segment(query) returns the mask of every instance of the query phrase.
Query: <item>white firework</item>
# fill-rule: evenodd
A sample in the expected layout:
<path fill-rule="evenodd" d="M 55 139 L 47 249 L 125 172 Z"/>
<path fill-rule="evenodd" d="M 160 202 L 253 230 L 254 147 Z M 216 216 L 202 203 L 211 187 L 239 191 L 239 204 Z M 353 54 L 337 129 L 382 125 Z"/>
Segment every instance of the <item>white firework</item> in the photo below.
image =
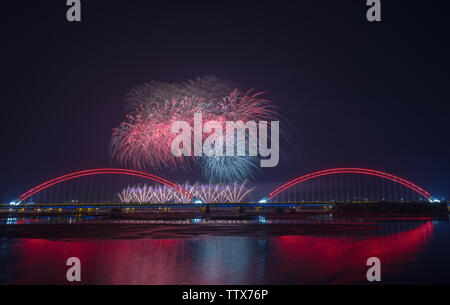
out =
<path fill-rule="evenodd" d="M 235 182 L 229 185 L 219 184 L 199 184 L 198 182 L 194 184 L 185 183 L 182 188 L 200 200 L 205 203 L 235 203 L 247 200 L 254 187 L 248 188 L 246 180 L 242 183 Z M 167 186 L 160 186 L 141 185 L 137 186 L 128 186 L 118 194 L 120 201 L 126 203 L 134 202 L 143 203 L 188 203 L 192 202 L 192 199 L 181 193 L 179 191 Z"/>
<path fill-rule="evenodd" d="M 133 201 L 135 191 L 129 186 L 128 187 L 124 189 L 119 193 L 117 193 L 118 196 L 121 202 L 129 203 Z"/>
<path fill-rule="evenodd" d="M 232 185 L 228 185 L 223 192 L 223 197 L 225 198 L 224 202 L 243 202 L 246 197 L 254 190 L 254 187 L 250 188 L 246 188 L 246 181 L 242 182 L 244 183 L 239 184 L 235 181 Z"/>
<path fill-rule="evenodd" d="M 194 196 L 202 201 L 202 202 L 207 203 L 217 203 L 222 202 L 223 197 L 221 196 L 223 191 L 222 186 L 219 184 L 215 185 L 213 184 L 209 184 L 207 185 L 198 185 L 198 186 L 195 190 Z"/>
<path fill-rule="evenodd" d="M 153 199 L 155 195 L 152 187 L 148 185 L 142 185 L 144 186 L 140 187 L 133 188 L 134 192 L 133 197 L 134 198 L 136 202 L 143 203 L 147 203 L 152 202 Z"/>

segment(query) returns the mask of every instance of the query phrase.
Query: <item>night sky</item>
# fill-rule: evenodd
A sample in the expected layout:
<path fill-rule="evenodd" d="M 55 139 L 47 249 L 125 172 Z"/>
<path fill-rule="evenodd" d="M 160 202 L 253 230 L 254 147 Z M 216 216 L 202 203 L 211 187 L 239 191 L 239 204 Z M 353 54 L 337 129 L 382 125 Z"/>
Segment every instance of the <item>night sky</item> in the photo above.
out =
<path fill-rule="evenodd" d="M 242 87 L 263 90 L 293 127 L 287 131 L 296 142 L 295 148 L 282 144 L 281 149 L 284 155 L 276 168 L 264 168 L 255 182 L 260 185 L 277 184 L 312 171 L 334 167 L 364 167 L 386 171 L 411 180 L 438 197 L 450 197 L 449 90 L 449 11 L 442 1 L 382 1 L 382 22 L 367 22 L 365 0 L 268 2 L 256 1 L 188 1 L 156 3 L 149 1 L 112 1 L 82 0 L 82 22 L 69 23 L 66 19 L 66 0 L 48 1 L 12 1 L 3 4 L 0 29 L 2 40 L 1 50 L 2 153 L 0 200 L 7 203 L 29 188 L 47 179 L 77 170 L 110 166 L 108 152 L 112 129 L 123 121 L 126 113 L 124 96 L 132 87 L 151 80 L 177 82 L 209 74 L 238 83 Z"/>

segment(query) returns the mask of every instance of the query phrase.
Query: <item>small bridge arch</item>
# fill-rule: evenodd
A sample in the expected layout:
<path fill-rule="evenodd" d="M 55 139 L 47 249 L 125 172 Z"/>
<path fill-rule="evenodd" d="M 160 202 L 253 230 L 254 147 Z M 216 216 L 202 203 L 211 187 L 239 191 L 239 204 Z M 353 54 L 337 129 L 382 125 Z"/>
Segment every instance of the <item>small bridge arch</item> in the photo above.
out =
<path fill-rule="evenodd" d="M 297 184 L 313 179 L 320 177 L 329 175 L 342 174 L 359 174 L 379 177 L 388 180 L 395 182 L 404 186 L 412 190 L 422 196 L 426 198 L 430 202 L 434 200 L 430 193 L 425 190 L 417 185 L 403 178 L 384 172 L 376 170 L 361 168 L 333 168 L 324 170 L 313 172 L 288 181 L 280 186 L 270 193 L 268 194 L 267 198 L 270 200 L 282 192 Z"/>
<path fill-rule="evenodd" d="M 176 191 L 187 197 L 192 200 L 194 199 L 194 196 L 189 192 L 177 184 L 171 181 L 155 175 L 148 173 L 129 169 L 111 168 L 102 168 L 98 169 L 92 169 L 74 172 L 51 179 L 44 182 L 28 190 L 22 194 L 14 201 L 13 201 L 16 206 L 31 196 L 37 193 L 54 185 L 65 181 L 87 176 L 106 174 L 114 174 L 134 176 L 143 178 L 151 180 L 165 185 L 170 187 Z"/>

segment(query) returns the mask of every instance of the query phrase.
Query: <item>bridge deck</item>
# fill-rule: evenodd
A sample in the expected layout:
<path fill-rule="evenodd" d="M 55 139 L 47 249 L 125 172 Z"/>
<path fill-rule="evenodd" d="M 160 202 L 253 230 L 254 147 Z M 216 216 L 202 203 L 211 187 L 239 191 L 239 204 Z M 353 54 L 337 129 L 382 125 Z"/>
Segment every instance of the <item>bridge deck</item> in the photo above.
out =
<path fill-rule="evenodd" d="M 65 209 L 88 208 L 166 208 L 204 208 L 208 207 L 213 208 L 217 207 L 222 208 L 235 208 L 239 207 L 260 208 L 294 207 L 314 207 L 329 206 L 343 204 L 349 204 L 353 203 L 358 204 L 376 204 L 381 202 L 293 202 L 280 202 L 276 203 L 79 203 L 39 204 L 22 204 L 15 206 L 7 204 L 0 204 L 0 210 L 43 209 L 56 209 L 61 208 Z M 431 203 L 425 202 L 401 202 L 401 204 L 421 204 L 428 205 Z"/>

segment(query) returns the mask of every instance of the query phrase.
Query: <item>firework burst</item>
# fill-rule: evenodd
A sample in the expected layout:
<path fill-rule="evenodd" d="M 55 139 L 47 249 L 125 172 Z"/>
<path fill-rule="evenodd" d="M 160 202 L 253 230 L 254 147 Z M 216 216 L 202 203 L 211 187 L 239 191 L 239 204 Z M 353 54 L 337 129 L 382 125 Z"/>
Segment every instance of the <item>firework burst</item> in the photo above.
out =
<path fill-rule="evenodd" d="M 192 159 L 175 157 L 172 153 L 170 146 L 174 136 L 171 131 L 172 122 L 176 121 L 190 119 L 187 114 L 201 111 L 200 107 L 204 101 L 202 98 L 186 97 L 182 99 L 175 98 L 162 104 L 155 104 L 157 103 L 143 105 L 134 113 L 127 116 L 127 121 L 122 123 L 119 127 L 113 130 L 111 145 L 111 156 L 117 160 L 123 165 L 142 170 L 151 169 L 169 168 L 180 165 L 183 167 Z"/>
<path fill-rule="evenodd" d="M 226 183 L 230 183 L 236 181 L 242 181 L 253 178 L 256 172 L 260 170 L 257 157 L 245 156 L 214 156 L 210 157 L 205 157 L 201 158 L 201 167 L 203 176 L 207 178 L 209 181 L 217 183 L 219 182 Z"/>
<path fill-rule="evenodd" d="M 232 203 L 243 202 L 248 199 L 254 188 L 248 186 L 246 180 L 242 183 L 235 182 L 229 185 L 223 184 L 203 184 L 197 183 L 193 184 L 185 183 L 182 187 L 199 199 L 205 203 Z M 121 202 L 128 203 L 136 202 L 137 203 L 190 203 L 189 199 L 170 187 L 164 186 L 152 186 L 144 184 L 145 185 L 129 186 L 117 194 Z"/>
<path fill-rule="evenodd" d="M 239 184 L 235 182 L 231 185 L 225 188 L 223 193 L 222 194 L 222 195 L 226 202 L 241 202 L 255 189 L 253 188 L 248 188 L 246 184 L 247 184 L 245 180 L 243 183 Z"/>
<path fill-rule="evenodd" d="M 127 117 L 126 121 L 117 128 L 113 129 L 111 144 L 111 157 L 123 166 L 143 170 L 178 169 L 186 169 L 195 164 L 200 164 L 203 175 L 211 182 L 225 182 L 242 181 L 253 177 L 258 168 L 257 164 L 258 158 L 247 153 L 250 142 L 247 136 L 244 144 L 246 152 L 246 156 L 226 156 L 178 157 L 174 156 L 171 149 L 171 144 L 176 135 L 171 132 L 172 124 L 177 121 L 183 121 L 194 126 L 194 114 L 201 113 L 203 121 L 202 131 L 207 121 L 218 121 L 222 126 L 222 130 L 226 131 L 226 121 L 240 121 L 244 123 L 251 121 L 268 121 L 277 120 L 278 115 L 274 108 L 268 100 L 261 98 L 262 92 L 254 93 L 250 90 L 244 93 L 236 89 L 230 89 L 231 82 L 222 83 L 216 78 L 211 78 L 206 81 L 199 79 L 185 83 L 171 85 L 163 83 L 154 82 L 134 88 L 127 96 L 128 104 L 137 106 Z M 202 134 L 204 141 L 210 134 Z M 208 90 L 207 84 L 215 84 Z M 192 138 L 191 152 L 195 143 Z M 236 147 L 237 142 L 232 144 Z M 223 145 L 226 146 L 225 139 Z"/>

